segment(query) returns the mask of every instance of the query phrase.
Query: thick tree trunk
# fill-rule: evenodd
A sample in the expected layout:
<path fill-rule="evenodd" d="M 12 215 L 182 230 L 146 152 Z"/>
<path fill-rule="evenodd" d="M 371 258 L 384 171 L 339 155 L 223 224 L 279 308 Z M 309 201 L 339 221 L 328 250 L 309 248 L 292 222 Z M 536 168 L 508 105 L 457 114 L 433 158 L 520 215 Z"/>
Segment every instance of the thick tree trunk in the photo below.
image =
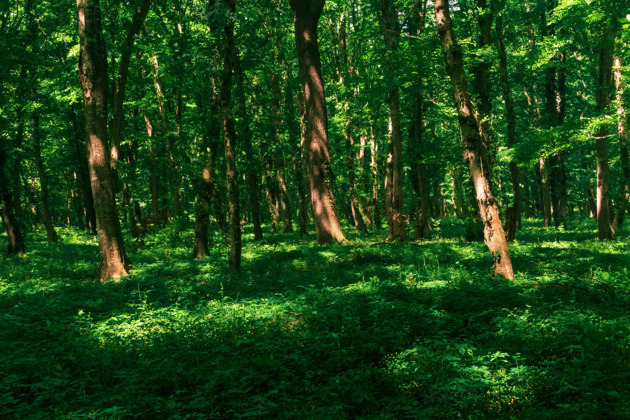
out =
<path fill-rule="evenodd" d="M 328 122 L 318 43 L 317 25 L 324 5 L 325 0 L 289 0 L 294 16 L 295 34 L 299 71 L 304 91 L 307 126 L 307 133 L 311 195 L 317 239 L 318 243 L 344 242 L 345 239 L 338 219 L 333 191 L 333 178 L 328 141 Z"/>
<path fill-rule="evenodd" d="M 486 174 L 488 163 L 484 145 L 481 137 L 479 123 L 475 114 L 470 96 L 464 71 L 462 53 L 456 41 L 450 16 L 447 0 L 435 0 L 434 5 L 438 31 L 443 49 L 447 72 L 454 89 L 454 96 L 460 128 L 462 133 L 462 143 L 465 149 L 464 157 L 469 167 L 484 228 L 484 238 L 494 260 L 494 273 L 509 279 L 514 278 L 510 254 L 500 218 L 500 210 L 494 198 L 489 180 Z"/>
<path fill-rule="evenodd" d="M 107 145 L 107 59 L 102 32 L 100 9 L 98 0 L 77 0 L 80 44 L 79 77 L 84 100 L 85 129 L 89 155 L 88 160 L 93 198 L 96 212 L 97 230 L 102 260 L 99 278 L 103 281 L 128 275 L 131 265 L 126 255 L 116 205 L 109 159 L 110 151 Z"/>
<path fill-rule="evenodd" d="M 608 133 L 608 127 L 605 125 L 601 125 L 596 138 L 597 174 L 597 214 L 599 237 L 600 240 L 615 240 L 615 233 L 611 226 L 610 217 L 609 178 L 609 171 L 608 150 L 609 146 Z M 612 53 L 612 37 L 607 33 L 599 51 L 599 73 L 598 78 L 596 111 L 603 112 L 609 104 L 611 99 L 612 75 L 613 60 Z"/>
<path fill-rule="evenodd" d="M 224 0 L 232 13 L 224 28 L 226 42 L 224 54 L 224 64 L 221 91 L 221 109 L 223 120 L 223 135 L 225 151 L 226 183 L 229 200 L 228 214 L 229 218 L 230 246 L 228 254 L 228 272 L 240 272 L 241 260 L 241 234 L 240 219 L 238 177 L 235 156 L 236 137 L 231 98 L 232 80 L 235 52 L 234 27 L 233 15 L 235 11 L 235 0 Z"/>

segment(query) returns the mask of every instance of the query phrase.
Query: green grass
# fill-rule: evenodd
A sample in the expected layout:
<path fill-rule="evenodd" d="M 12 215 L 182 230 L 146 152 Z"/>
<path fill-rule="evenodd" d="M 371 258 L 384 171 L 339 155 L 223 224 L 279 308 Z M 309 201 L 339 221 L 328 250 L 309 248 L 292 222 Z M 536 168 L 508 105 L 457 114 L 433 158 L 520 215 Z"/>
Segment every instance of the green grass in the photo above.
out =
<path fill-rule="evenodd" d="M 202 262 L 190 260 L 192 231 L 175 234 L 167 229 L 149 236 L 144 247 L 127 240 L 134 273 L 121 282 L 93 283 L 100 263 L 97 242 L 73 230 L 60 230 L 61 244 L 48 245 L 42 232 L 31 235 L 27 257 L 0 256 L 0 418 L 32 419 L 221 418 L 378 418 L 630 418 L 630 242 L 624 234 L 616 242 L 600 243 L 596 239 L 596 225 L 587 220 L 572 223 L 578 228 L 566 232 L 542 228 L 539 221 L 528 220 L 511 247 L 516 278 L 513 282 L 491 278 L 489 255 L 483 243 L 467 243 L 461 237 L 464 229 L 451 220 L 428 241 L 382 245 L 383 233 L 361 236 L 346 229 L 351 245 L 317 246 L 313 236 L 267 234 L 266 243 L 254 243 L 248 230 L 244 238 L 243 271 L 237 275 L 226 273 L 226 251 L 222 238 L 216 236 L 212 255 Z"/>

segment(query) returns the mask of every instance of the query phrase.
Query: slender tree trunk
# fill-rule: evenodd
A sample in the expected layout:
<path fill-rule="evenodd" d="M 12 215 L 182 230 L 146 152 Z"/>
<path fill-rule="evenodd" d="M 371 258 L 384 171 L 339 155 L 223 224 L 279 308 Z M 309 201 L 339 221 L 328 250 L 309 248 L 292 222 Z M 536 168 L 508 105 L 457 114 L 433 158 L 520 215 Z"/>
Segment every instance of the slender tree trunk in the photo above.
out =
<path fill-rule="evenodd" d="M 135 37 L 141 29 L 153 0 L 138 0 L 138 2 L 132 22 L 127 32 L 126 38 L 122 48 L 124 48 L 120 59 L 118 72 L 114 87 L 113 112 L 114 116 L 110 123 L 111 139 L 111 163 L 113 168 L 116 168 L 116 164 L 119 158 L 119 150 L 122 137 L 122 131 L 124 120 L 124 115 L 123 108 L 126 86 L 131 58 Z"/>
<path fill-rule="evenodd" d="M 70 116 L 73 128 L 73 133 L 70 137 L 74 154 L 74 159 L 77 163 L 77 172 L 79 180 L 80 189 L 82 193 L 86 224 L 89 233 L 96 236 L 97 235 L 96 224 L 96 215 L 91 187 L 89 170 L 86 149 L 86 145 L 83 139 L 84 135 L 84 130 L 80 129 L 75 109 L 76 102 L 71 105 Z"/>
<path fill-rule="evenodd" d="M 300 140 L 299 145 L 294 151 L 294 157 L 293 162 L 295 169 L 298 194 L 298 213 L 300 229 L 300 234 L 306 234 L 309 220 L 308 210 L 310 199 L 308 195 L 308 178 L 304 175 L 308 170 L 308 160 L 306 154 L 306 147 L 307 141 L 306 134 L 306 113 L 303 95 L 299 93 L 296 94 L 298 107 L 298 111 L 300 116 Z"/>
<path fill-rule="evenodd" d="M 318 243 L 344 242 L 345 239 L 338 219 L 333 191 L 333 178 L 328 141 L 328 123 L 319 49 L 317 39 L 317 26 L 325 1 L 321 0 L 289 0 L 294 16 L 296 46 L 300 78 L 302 82 L 304 93 L 307 124 L 307 136 L 309 155 L 309 164 L 311 195 L 317 239 Z"/>
<path fill-rule="evenodd" d="M 516 142 L 516 123 L 514 105 L 510 88 L 508 73 L 507 55 L 504 40 L 502 16 L 499 14 L 496 19 L 496 27 L 500 74 L 500 81 L 502 89 L 502 94 L 505 105 L 507 128 L 507 148 L 514 149 Z M 514 240 L 517 227 L 520 226 L 520 203 L 519 180 L 519 172 L 516 160 L 511 160 L 509 165 L 510 169 L 512 185 L 512 205 L 507 209 L 506 220 L 506 233 L 508 242 Z"/>
<path fill-rule="evenodd" d="M 374 134 L 373 126 L 370 122 L 370 142 L 372 178 L 372 196 L 371 215 L 375 228 L 379 229 L 381 226 L 381 214 L 379 206 L 378 169 L 379 162 L 378 159 L 378 143 Z"/>
<path fill-rule="evenodd" d="M 181 207 L 180 192 L 180 185 L 181 181 L 178 171 L 178 164 L 176 156 L 176 147 L 174 137 L 170 131 L 170 126 L 167 107 L 167 100 L 165 94 L 165 88 L 159 73 L 159 65 L 156 54 L 150 54 L 149 58 L 153 69 L 153 74 L 157 97 L 163 135 L 165 136 L 165 143 L 168 161 L 169 184 L 173 216 L 178 217 L 182 216 L 183 212 Z"/>
<path fill-rule="evenodd" d="M 473 108 L 464 71 L 462 53 L 456 41 L 450 16 L 447 0 L 435 0 L 434 5 L 438 31 L 443 49 L 447 72 L 454 89 L 454 96 L 460 128 L 462 133 L 462 143 L 465 149 L 464 157 L 469 167 L 484 228 L 484 239 L 494 259 L 494 273 L 509 279 L 514 278 L 510 254 L 500 218 L 500 210 L 494 198 L 489 180 L 485 172 L 488 165 L 478 120 Z"/>
<path fill-rule="evenodd" d="M 625 214 L 630 196 L 630 161 L 627 142 L 626 123 L 626 115 L 624 101 L 623 102 L 624 89 L 621 70 L 622 60 L 620 55 L 615 55 L 614 73 L 616 93 L 618 124 L 617 131 L 619 140 L 620 154 L 620 160 L 622 171 L 622 178 L 619 189 L 618 197 L 619 203 L 615 217 L 614 226 L 615 230 L 619 231 L 622 227 Z"/>
<path fill-rule="evenodd" d="M 480 128 L 480 134 L 488 157 L 488 161 L 492 166 L 492 154 L 490 146 L 490 122 L 492 110 L 492 104 L 490 98 L 491 89 L 490 86 L 490 70 L 491 64 L 487 59 L 481 58 L 479 62 L 475 64 L 473 68 L 474 80 L 474 89 L 479 99 L 478 104 L 478 116 Z M 476 0 L 478 13 L 477 19 L 479 30 L 478 48 L 482 49 L 487 48 L 491 45 L 492 38 L 491 33 L 493 18 L 493 8 L 487 4 L 488 0 Z M 490 168 L 486 168 L 486 177 L 491 178 Z"/>
<path fill-rule="evenodd" d="M 15 217 L 14 208 L 13 195 L 9 188 L 9 183 L 5 173 L 7 158 L 7 153 L 5 149 L 4 143 L 0 140 L 0 201 L 4 203 L 4 207 L 0 209 L 0 216 L 7 234 L 8 240 L 8 254 L 26 254 L 25 239 L 25 234 L 23 226 L 19 219 Z M 13 185 L 13 188 L 19 188 L 19 185 Z"/>
<path fill-rule="evenodd" d="M 608 133 L 608 127 L 602 124 L 598 132 L 596 139 L 597 173 L 597 215 L 599 235 L 600 240 L 615 240 L 615 233 L 611 226 L 610 217 L 609 180 L 609 173 L 608 150 L 609 146 Z M 599 51 L 599 68 L 596 110 L 602 113 L 609 104 L 611 99 L 612 75 L 613 60 L 612 53 L 612 36 L 606 34 Z"/>
<path fill-rule="evenodd" d="M 544 220 L 545 227 L 550 227 L 552 220 L 551 192 L 549 176 L 548 160 L 544 158 L 540 158 L 539 161 L 540 176 L 541 196 L 543 210 Z"/>
<path fill-rule="evenodd" d="M 252 138 L 249 126 L 249 117 L 247 113 L 247 106 L 245 92 L 245 80 L 241 65 L 239 52 L 235 46 L 234 66 L 234 70 L 236 81 L 236 92 L 238 103 L 238 112 L 242 120 L 241 126 L 239 131 L 241 140 L 247 160 L 246 177 L 248 184 L 249 198 L 252 215 L 252 220 L 254 231 L 254 240 L 259 241 L 263 240 L 263 235 L 260 218 L 260 211 L 258 187 L 258 173 L 256 168 L 258 160 L 254 153 L 252 146 Z"/>
<path fill-rule="evenodd" d="M 126 255 L 116 205 L 109 159 L 110 151 L 107 145 L 107 57 L 102 32 L 100 9 L 98 0 L 77 0 L 80 44 L 79 77 L 83 93 L 86 139 L 88 144 L 90 177 L 96 213 L 97 230 L 102 260 L 99 278 L 103 281 L 126 276 L 132 265 Z"/>
<path fill-rule="evenodd" d="M 39 207 L 42 219 L 46 232 L 48 242 L 54 243 L 58 243 L 58 237 L 54 228 L 53 219 L 48 204 L 49 200 L 48 181 L 48 177 L 44 167 L 41 151 L 41 141 L 38 110 L 34 109 L 31 115 L 31 135 L 33 143 L 34 156 L 40 182 Z M 36 95 L 34 87 L 30 95 L 34 99 Z"/>
<path fill-rule="evenodd" d="M 234 27 L 233 15 L 235 12 L 235 0 L 224 0 L 232 14 L 229 18 L 224 29 L 226 43 L 225 46 L 223 75 L 221 89 L 221 109 L 223 120 L 223 136 L 225 149 L 226 183 L 229 200 L 228 210 L 230 231 L 230 248 L 228 254 L 228 272 L 240 272 L 241 260 L 241 234 L 240 219 L 238 177 L 235 156 L 236 137 L 231 98 L 232 80 L 235 52 Z"/>
<path fill-rule="evenodd" d="M 406 239 L 405 224 L 405 216 L 403 212 L 403 181 L 402 141 L 401 128 L 400 101 L 399 88 L 396 84 L 394 75 L 395 67 L 393 56 L 397 50 L 395 37 L 400 35 L 397 11 L 391 0 L 380 0 L 383 32 L 386 49 L 386 67 L 387 77 L 393 85 L 388 93 L 389 117 L 389 124 L 388 155 L 386 173 L 386 202 L 385 207 L 389 230 L 389 241 Z"/>

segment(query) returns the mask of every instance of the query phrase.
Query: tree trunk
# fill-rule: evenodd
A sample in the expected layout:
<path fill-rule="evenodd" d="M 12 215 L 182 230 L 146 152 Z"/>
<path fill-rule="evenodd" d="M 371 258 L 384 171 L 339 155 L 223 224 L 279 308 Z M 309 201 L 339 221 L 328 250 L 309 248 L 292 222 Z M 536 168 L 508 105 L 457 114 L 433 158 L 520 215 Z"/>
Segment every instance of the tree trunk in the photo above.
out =
<path fill-rule="evenodd" d="M 238 177 L 235 158 L 235 149 L 236 137 L 231 98 L 232 80 L 235 52 L 234 27 L 235 0 L 225 0 L 226 4 L 232 13 L 224 27 L 225 39 L 224 64 L 221 89 L 221 109 L 223 120 L 223 136 L 225 149 L 226 183 L 229 200 L 228 214 L 229 218 L 230 246 L 228 254 L 228 272 L 240 272 L 241 258 L 241 234 L 240 219 Z"/>
<path fill-rule="evenodd" d="M 328 123 L 319 49 L 317 39 L 317 24 L 322 12 L 325 0 L 289 0 L 294 16 L 296 47 L 297 51 L 299 72 L 304 91 L 307 126 L 307 133 L 311 195 L 317 239 L 318 243 L 323 244 L 333 242 L 344 242 L 345 239 L 338 219 L 333 191 L 333 178 L 328 141 Z"/>
<path fill-rule="evenodd" d="M 97 231 L 102 260 L 99 278 L 103 281 L 128 275 L 131 265 L 125 251 L 116 205 L 109 159 L 110 151 L 107 145 L 107 58 L 102 31 L 99 0 L 77 0 L 80 44 L 79 77 L 84 99 L 85 131 L 89 155 L 88 161 L 92 191 L 96 211 Z"/>
<path fill-rule="evenodd" d="M 378 171 L 379 160 L 378 159 L 378 149 L 379 151 L 378 143 L 374 134 L 373 126 L 370 122 L 370 155 L 372 174 L 372 192 L 371 215 L 375 228 L 381 228 L 381 214 L 379 206 Z"/>
<path fill-rule="evenodd" d="M 238 103 L 238 112 L 242 121 L 240 131 L 241 135 L 239 136 L 241 140 L 247 160 L 246 176 L 248 184 L 249 198 L 252 215 L 252 220 L 254 231 L 254 240 L 259 241 L 263 240 L 263 236 L 260 218 L 260 210 L 258 188 L 258 173 L 256 169 L 258 160 L 254 154 L 252 146 L 251 132 L 249 126 L 249 118 L 247 112 L 247 106 L 244 86 L 245 82 L 240 60 L 240 55 L 238 50 L 235 46 L 234 55 L 234 75 L 236 79 L 236 92 Z"/>
<path fill-rule="evenodd" d="M 386 77 L 391 85 L 388 95 L 389 115 L 389 126 L 388 153 L 385 188 L 386 198 L 385 208 L 389 229 L 388 241 L 406 239 L 405 224 L 405 216 L 403 212 L 403 181 L 402 143 L 400 105 L 400 94 L 395 75 L 395 65 L 393 61 L 393 56 L 397 50 L 395 37 L 400 35 L 397 11 L 390 0 L 381 0 L 382 26 L 386 50 Z"/>
<path fill-rule="evenodd" d="M 298 111 L 300 116 L 300 141 L 298 146 L 294 151 L 294 155 L 293 164 L 295 168 L 297 189 L 298 191 L 298 213 L 300 228 L 300 234 L 306 234 L 309 220 L 308 210 L 310 199 L 308 195 L 308 180 L 304 174 L 308 171 L 308 160 L 306 154 L 306 147 L 307 142 L 306 135 L 306 113 L 303 95 L 300 93 L 296 94 L 298 107 Z"/>
<path fill-rule="evenodd" d="M 597 172 L 597 215 L 599 236 L 599 240 L 615 240 L 615 233 L 611 226 L 610 217 L 609 180 L 609 173 L 608 150 L 609 146 L 608 133 L 608 127 L 603 124 L 599 128 L 596 140 Z M 606 34 L 599 50 L 599 73 L 598 78 L 596 111 L 603 112 L 609 104 L 611 99 L 612 75 L 613 60 L 612 53 L 612 38 L 610 34 Z"/>
<path fill-rule="evenodd" d="M 122 131 L 124 120 L 124 115 L 123 108 L 126 86 L 131 58 L 135 37 L 141 29 L 153 0 L 139 0 L 135 12 L 131 25 L 128 30 L 124 44 L 124 49 L 121 55 L 117 77 L 115 81 L 114 91 L 113 118 L 110 123 L 111 139 L 111 163 L 113 168 L 116 168 L 116 164 L 119 158 L 119 150 L 122 137 Z"/>
<path fill-rule="evenodd" d="M 619 203 L 615 217 L 614 226 L 616 231 L 620 230 L 623 224 L 624 217 L 630 196 L 630 162 L 627 142 L 625 106 L 623 101 L 624 89 L 621 70 L 622 60 L 620 55 L 615 56 L 614 71 L 616 93 L 618 124 L 618 133 L 620 152 L 620 160 L 622 171 L 622 178 L 619 189 L 618 197 Z"/>
<path fill-rule="evenodd" d="M 541 196 L 543 211 L 544 219 L 544 223 L 545 227 L 550 227 L 552 219 L 551 192 L 549 177 L 548 160 L 544 158 L 540 158 L 539 161 L 540 176 Z"/>
<path fill-rule="evenodd" d="M 58 243 L 58 237 L 54 228 L 53 219 L 49 209 L 49 204 L 48 177 L 44 167 L 41 151 L 41 141 L 38 110 L 34 109 L 31 115 L 31 135 L 33 143 L 34 156 L 40 182 L 39 204 L 38 205 L 46 232 L 48 242 L 54 243 Z M 36 95 L 34 87 L 31 92 L 31 97 L 35 100 Z"/>
<path fill-rule="evenodd" d="M 458 119 L 462 135 L 462 143 L 465 149 L 464 158 L 468 165 L 475 190 L 481 218 L 484 225 L 484 238 L 494 260 L 494 273 L 509 279 L 514 278 L 510 255 L 505 235 L 500 218 L 500 210 L 494 198 L 489 180 L 486 174 L 488 162 L 480 132 L 480 128 L 467 87 L 467 82 L 464 71 L 462 52 L 457 44 L 454 33 L 447 0 L 435 0 L 434 5 L 438 31 L 443 49 L 447 72 L 453 86 L 455 103 L 458 114 Z"/>
<path fill-rule="evenodd" d="M 488 161 L 492 166 L 492 155 L 490 145 L 490 121 L 492 109 L 492 104 L 490 98 L 491 89 L 490 84 L 490 70 L 491 64 L 487 58 L 482 57 L 477 64 L 473 65 L 474 83 L 475 92 L 479 99 L 478 104 L 478 115 L 480 130 L 480 134 L 488 157 Z M 476 0 L 477 4 L 477 18 L 479 30 L 478 49 L 488 48 L 491 44 L 492 39 L 491 35 L 491 31 L 493 19 L 493 8 L 487 5 L 487 0 Z M 486 168 L 485 172 L 488 179 L 491 178 L 490 168 Z"/>
<path fill-rule="evenodd" d="M 168 164 L 169 183 L 172 209 L 172 213 L 174 217 L 179 217 L 183 215 L 180 199 L 180 185 L 181 181 L 178 171 L 178 160 L 176 156 L 176 147 L 174 137 L 170 131 L 170 126 L 167 107 L 167 100 L 165 94 L 165 88 L 159 73 L 159 64 L 157 60 L 157 55 L 154 53 L 149 55 L 149 57 L 153 70 L 153 74 L 157 97 L 161 123 L 162 133 L 165 137 L 165 142 Z"/>
<path fill-rule="evenodd" d="M 84 210 L 86 222 L 86 227 L 91 235 L 97 235 L 96 224 L 96 216 L 91 188 L 86 149 L 86 145 L 83 139 L 85 131 L 80 129 L 75 109 L 76 102 L 71 105 L 70 115 L 73 129 L 73 134 L 69 136 L 74 154 L 74 159 L 77 164 L 77 171 L 80 190 L 82 194 Z"/>
<path fill-rule="evenodd" d="M 516 130 L 514 105 L 510 88 L 508 73 L 507 55 L 504 40 L 502 16 L 499 14 L 496 19 L 496 28 L 499 60 L 500 76 L 500 81 L 502 89 L 502 94 L 505 104 L 507 128 L 507 148 L 514 149 L 516 142 Z M 512 205 L 507 209 L 506 220 L 506 235 L 508 241 L 514 241 L 517 226 L 520 226 L 520 203 L 519 180 L 519 172 L 516 160 L 511 160 L 509 165 L 510 169 L 512 185 Z"/>
<path fill-rule="evenodd" d="M 0 140 L 0 201 L 4 203 L 4 207 L 0 211 L 0 215 L 8 237 L 8 254 L 26 254 L 25 241 L 25 233 L 22 223 L 15 217 L 13 197 L 5 171 L 7 159 L 7 152 L 5 148 L 4 143 Z M 19 188 L 19 185 L 13 185 L 13 188 Z"/>

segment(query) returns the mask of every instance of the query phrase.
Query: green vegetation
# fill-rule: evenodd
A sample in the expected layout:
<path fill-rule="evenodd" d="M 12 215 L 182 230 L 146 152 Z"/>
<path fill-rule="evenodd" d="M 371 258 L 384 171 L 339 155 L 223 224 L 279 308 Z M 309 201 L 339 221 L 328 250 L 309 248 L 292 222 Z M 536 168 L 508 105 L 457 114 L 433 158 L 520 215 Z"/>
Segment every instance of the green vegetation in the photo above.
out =
<path fill-rule="evenodd" d="M 25 419 L 210 418 L 533 418 L 630 418 L 630 256 L 630 240 L 623 234 L 614 242 L 598 242 L 593 220 L 572 220 L 573 231 L 543 229 L 541 220 L 528 220 L 511 247 L 516 278 L 512 283 L 492 276 L 484 244 L 465 242 L 465 228 L 454 219 L 445 219 L 433 237 L 421 243 L 383 244 L 384 233 L 349 237 L 351 245 L 318 246 L 311 237 L 279 234 L 268 236 L 266 243 L 253 243 L 251 231 L 245 230 L 242 273 L 227 275 L 221 236 L 216 232 L 211 256 L 200 262 L 190 260 L 191 230 L 175 231 L 172 226 L 149 235 L 142 246 L 126 238 L 135 270 L 120 282 L 95 282 L 99 260 L 98 244 L 77 231 L 60 229 L 60 244 L 47 243 L 44 231 L 30 234 L 31 251 L 23 257 L 0 254 L 0 417 Z"/>

